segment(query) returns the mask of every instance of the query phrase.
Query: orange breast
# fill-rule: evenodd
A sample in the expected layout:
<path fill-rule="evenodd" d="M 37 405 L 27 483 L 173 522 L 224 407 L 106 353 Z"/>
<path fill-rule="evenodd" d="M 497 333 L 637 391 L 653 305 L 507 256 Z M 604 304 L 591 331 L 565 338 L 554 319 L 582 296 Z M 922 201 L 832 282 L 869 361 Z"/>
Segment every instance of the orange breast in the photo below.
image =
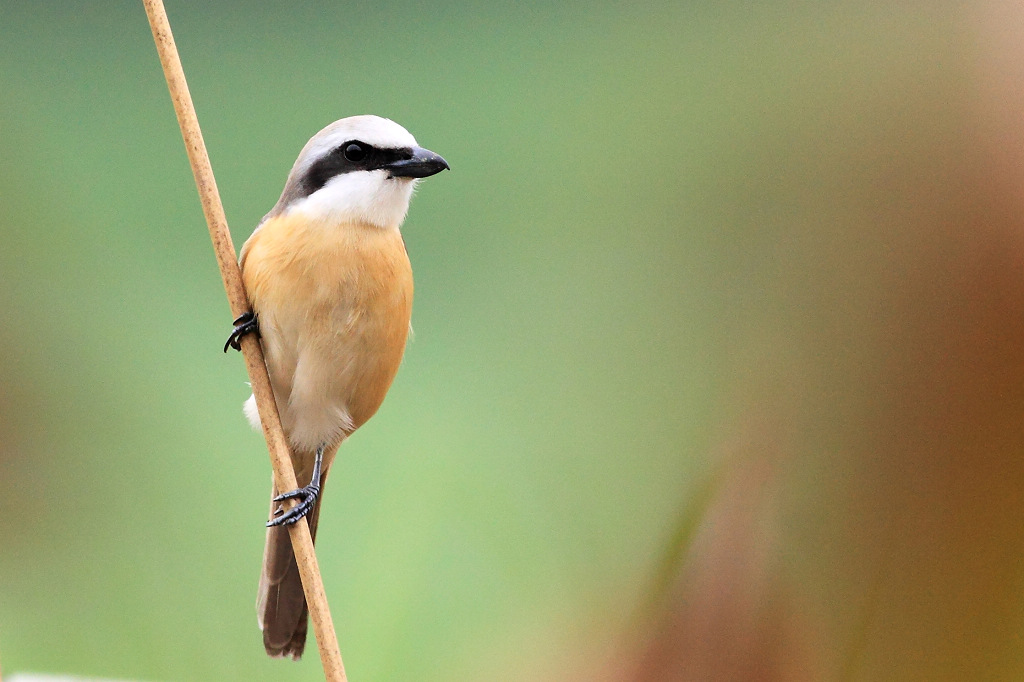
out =
<path fill-rule="evenodd" d="M 282 216 L 265 221 L 243 247 L 241 262 L 244 280 L 254 311 L 258 314 L 265 353 L 284 423 L 298 442 L 319 438 L 334 428 L 349 433 L 371 417 L 379 407 L 400 365 L 409 329 L 413 291 L 412 271 L 399 230 L 365 225 L 312 222 L 300 216 Z M 338 425 L 346 414 L 351 423 Z"/>

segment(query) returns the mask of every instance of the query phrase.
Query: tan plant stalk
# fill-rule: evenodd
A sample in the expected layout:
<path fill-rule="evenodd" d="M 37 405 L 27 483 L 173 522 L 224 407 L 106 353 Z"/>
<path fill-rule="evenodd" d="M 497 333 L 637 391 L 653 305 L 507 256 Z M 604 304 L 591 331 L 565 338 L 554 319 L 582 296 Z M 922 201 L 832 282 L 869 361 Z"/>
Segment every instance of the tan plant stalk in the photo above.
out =
<path fill-rule="evenodd" d="M 162 0 L 143 0 L 190 162 L 233 318 L 250 310 L 235 252 L 204 142 Z M 346 676 L 307 522 L 298 522 L 288 527 L 326 678 L 331 682 L 346 682 Z M 241 338 L 241 347 L 262 423 L 278 490 L 292 490 L 298 487 L 288 445 L 282 429 L 260 343 L 256 335 L 249 334 Z"/>

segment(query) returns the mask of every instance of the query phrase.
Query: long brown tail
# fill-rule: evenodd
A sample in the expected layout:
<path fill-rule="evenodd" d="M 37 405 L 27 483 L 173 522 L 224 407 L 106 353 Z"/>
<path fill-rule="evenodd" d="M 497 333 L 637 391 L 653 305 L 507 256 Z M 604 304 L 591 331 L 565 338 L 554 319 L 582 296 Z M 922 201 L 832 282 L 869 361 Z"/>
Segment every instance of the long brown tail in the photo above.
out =
<path fill-rule="evenodd" d="M 273 657 L 288 657 L 298 661 L 303 652 L 308 628 L 308 612 L 302 585 L 287 528 L 282 526 L 268 528 L 257 602 L 257 615 L 267 654 Z M 321 479 L 321 489 L 319 498 L 307 517 L 311 536 L 315 541 L 320 509 L 329 466 L 326 460 Z M 271 502 L 271 515 L 279 504 Z M 279 491 L 273 486 L 272 499 Z M 309 481 L 300 480 L 300 486 Z"/>

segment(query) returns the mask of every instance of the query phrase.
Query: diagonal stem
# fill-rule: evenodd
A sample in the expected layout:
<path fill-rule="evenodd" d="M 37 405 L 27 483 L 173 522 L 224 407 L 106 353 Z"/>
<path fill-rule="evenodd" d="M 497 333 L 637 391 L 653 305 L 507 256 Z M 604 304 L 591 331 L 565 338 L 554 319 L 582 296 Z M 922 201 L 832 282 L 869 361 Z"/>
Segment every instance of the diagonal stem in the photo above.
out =
<path fill-rule="evenodd" d="M 203 138 L 162 0 L 143 0 L 190 162 L 233 318 L 250 311 L 236 256 Z M 331 682 L 347 682 L 347 680 L 307 522 L 289 525 L 289 533 L 300 574 L 326 678 Z M 259 340 L 254 334 L 241 338 L 241 347 L 262 423 L 278 490 L 290 490 L 298 488 L 288 445 L 284 435 Z"/>

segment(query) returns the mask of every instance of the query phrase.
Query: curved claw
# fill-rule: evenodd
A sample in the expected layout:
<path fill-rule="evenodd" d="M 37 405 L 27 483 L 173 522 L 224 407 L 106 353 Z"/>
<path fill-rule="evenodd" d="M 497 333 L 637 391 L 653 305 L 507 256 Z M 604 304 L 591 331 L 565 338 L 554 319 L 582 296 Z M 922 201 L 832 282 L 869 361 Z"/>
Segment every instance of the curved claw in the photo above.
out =
<path fill-rule="evenodd" d="M 307 486 L 290 491 L 277 496 L 272 500 L 276 502 L 282 502 L 289 499 L 300 499 L 299 503 L 286 512 L 282 508 L 278 508 L 274 513 L 275 518 L 267 523 L 267 527 L 293 524 L 310 512 L 315 504 L 320 491 L 319 485 L 312 484 Z"/>
<path fill-rule="evenodd" d="M 251 312 L 246 312 L 236 318 L 232 323 L 234 327 L 225 344 L 223 349 L 226 354 L 229 347 L 239 351 L 241 350 L 240 340 L 244 336 L 251 333 L 259 334 L 259 329 L 257 315 Z"/>
<path fill-rule="evenodd" d="M 275 518 L 265 524 L 268 527 L 294 524 L 313 509 L 321 490 L 321 474 L 322 462 L 325 445 L 321 444 L 316 450 L 312 474 L 308 485 L 281 494 L 273 498 L 273 502 L 282 502 L 289 499 L 300 499 L 299 503 L 286 512 L 280 507 L 272 514 Z"/>

